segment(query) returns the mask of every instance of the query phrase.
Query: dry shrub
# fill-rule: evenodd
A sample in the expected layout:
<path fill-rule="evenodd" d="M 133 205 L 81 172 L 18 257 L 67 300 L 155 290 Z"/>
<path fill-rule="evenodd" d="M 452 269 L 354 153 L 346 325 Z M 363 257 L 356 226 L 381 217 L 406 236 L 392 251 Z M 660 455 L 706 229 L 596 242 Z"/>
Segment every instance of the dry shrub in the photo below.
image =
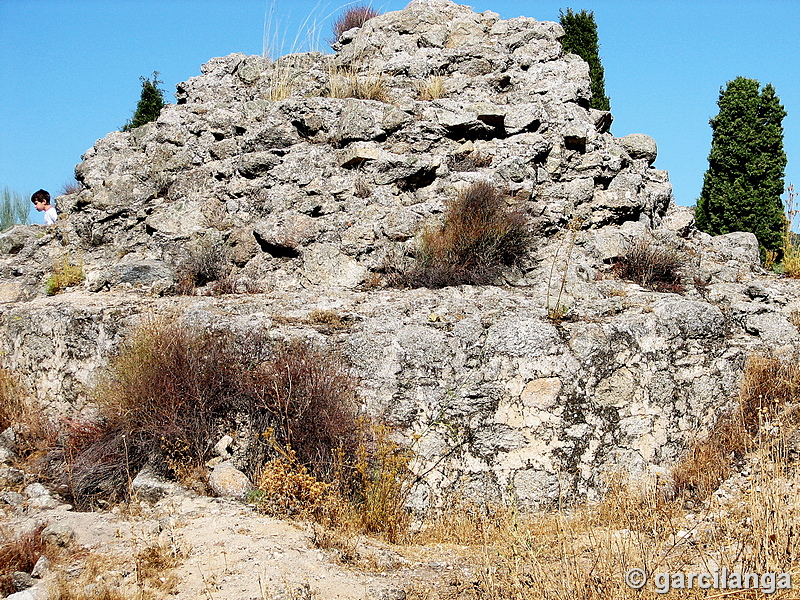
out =
<path fill-rule="evenodd" d="M 66 288 L 77 285 L 85 279 L 82 260 L 74 260 L 67 255 L 54 262 L 51 274 L 46 283 L 46 291 L 47 295 L 55 295 L 65 290 Z"/>
<path fill-rule="evenodd" d="M 262 466 L 254 480 L 256 491 L 252 498 L 263 512 L 275 516 L 300 516 L 313 518 L 318 515 L 327 499 L 331 484 L 320 481 L 310 473 L 307 467 L 299 462 L 295 452 L 290 448 L 285 449 L 275 444 L 281 456 L 267 462 Z M 271 436 L 272 432 L 265 434 Z"/>
<path fill-rule="evenodd" d="M 295 340 L 274 345 L 268 358 L 244 372 L 238 384 L 239 394 L 237 405 L 239 411 L 249 416 L 251 426 L 255 432 L 273 431 L 275 442 L 282 447 L 291 447 L 300 463 L 308 466 L 314 476 L 325 480 L 334 472 L 335 450 L 342 448 L 346 456 L 353 457 L 359 442 L 360 430 L 356 418 L 355 385 L 342 358 L 335 353 L 323 350 L 308 342 Z M 260 455 L 251 459 L 251 464 L 259 464 L 275 452 L 271 440 L 262 437 L 262 442 L 256 450 Z"/>
<path fill-rule="evenodd" d="M 702 499 L 714 492 L 724 480 L 731 476 L 737 463 L 746 453 L 758 448 L 771 454 L 775 459 L 787 451 L 786 440 L 790 439 L 800 425 L 797 412 L 800 405 L 800 368 L 796 361 L 756 355 L 748 359 L 740 386 L 739 403 L 735 410 L 722 416 L 705 439 L 696 442 L 674 468 L 673 473 L 676 489 Z"/>
<path fill-rule="evenodd" d="M 644 287 L 658 291 L 679 292 L 683 291 L 682 279 L 688 260 L 686 256 L 667 242 L 658 241 L 649 236 L 643 236 L 634 240 L 629 244 L 624 253 L 615 266 L 616 275 L 622 279 L 632 281 Z"/>
<path fill-rule="evenodd" d="M 8 531 L 0 531 L 0 593 L 3 597 L 16 591 L 12 581 L 12 573 L 16 571 L 31 572 L 39 558 L 47 553 L 48 546 L 41 533 L 45 526 L 43 524 L 28 532 L 16 537 Z"/>
<path fill-rule="evenodd" d="M 238 365 L 236 358 L 237 344 L 225 333 L 203 331 L 185 326 L 178 320 L 148 319 L 128 338 L 94 393 L 100 409 L 98 421 L 75 421 L 61 450 L 67 468 L 56 478 L 77 505 L 86 506 L 97 500 L 120 500 L 127 492 L 127 483 L 149 461 L 201 464 L 210 458 L 210 441 L 216 422 L 229 409 L 235 369 Z"/>
<path fill-rule="evenodd" d="M 50 457 L 55 479 L 61 491 L 80 507 L 125 497 L 130 479 L 147 463 L 159 465 L 177 475 L 197 472 L 211 457 L 212 448 L 222 431 L 244 421 L 252 432 L 246 466 L 251 475 L 258 473 L 262 465 L 276 456 L 274 443 L 294 450 L 300 463 L 319 479 L 331 478 L 337 451 L 343 451 L 353 465 L 360 432 L 355 415 L 355 385 L 342 358 L 301 340 L 277 344 L 260 333 L 241 336 L 189 326 L 178 319 L 156 318 L 145 321 L 126 341 L 94 392 L 99 408 L 98 419 L 65 421 L 60 447 Z M 274 442 L 260 434 L 274 430 Z"/>
<path fill-rule="evenodd" d="M 476 171 L 477 169 L 490 166 L 493 158 L 491 155 L 485 155 L 478 151 L 466 152 L 447 156 L 447 164 L 449 169 L 453 171 L 467 172 Z"/>
<path fill-rule="evenodd" d="M 61 190 L 60 195 L 67 195 L 79 193 L 83 188 L 82 184 L 77 179 L 73 178 L 73 179 L 66 181 L 62 186 Z"/>
<path fill-rule="evenodd" d="M 368 5 L 355 5 L 347 8 L 339 18 L 333 23 L 333 38 L 329 41 L 333 43 L 337 42 L 343 33 L 357 27 L 361 27 L 370 19 L 379 16 L 378 12 Z"/>
<path fill-rule="evenodd" d="M 503 270 L 516 264 L 529 250 L 532 240 L 523 212 L 508 207 L 505 195 L 488 181 L 475 182 L 462 191 L 457 198 L 448 204 L 442 226 L 426 229 L 421 236 L 415 264 L 409 268 L 389 273 L 389 281 L 394 285 L 401 286 L 439 288 L 452 285 L 482 285 L 495 283 Z"/>
<path fill-rule="evenodd" d="M 391 439 L 391 429 L 382 425 L 372 426 L 372 440 L 368 443 L 363 443 L 358 447 L 355 468 L 357 487 L 355 497 L 357 517 L 361 530 L 367 533 L 381 533 L 391 542 L 396 543 L 406 533 L 410 520 L 410 514 L 405 506 L 413 481 L 413 474 L 409 467 L 413 457 L 411 451 Z"/>
<path fill-rule="evenodd" d="M 229 261 L 229 253 L 227 247 L 218 243 L 201 243 L 190 249 L 187 256 L 179 263 L 176 270 L 177 282 L 177 290 L 179 294 L 189 295 L 193 294 L 196 288 L 211 284 L 213 293 L 231 293 L 233 285 L 229 277 L 230 266 Z"/>

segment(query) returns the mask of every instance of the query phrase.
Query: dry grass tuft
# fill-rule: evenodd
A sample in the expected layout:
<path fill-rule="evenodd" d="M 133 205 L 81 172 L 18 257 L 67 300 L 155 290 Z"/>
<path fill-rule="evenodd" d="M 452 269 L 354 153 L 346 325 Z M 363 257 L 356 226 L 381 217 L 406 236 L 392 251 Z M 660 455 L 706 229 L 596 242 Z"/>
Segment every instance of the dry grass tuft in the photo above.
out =
<path fill-rule="evenodd" d="M 464 153 L 456 154 L 448 156 L 447 161 L 448 168 L 453 171 L 468 172 L 475 171 L 479 168 L 489 167 L 493 159 L 492 155 L 485 155 L 478 151 Z"/>
<path fill-rule="evenodd" d="M 721 483 L 731 475 L 736 462 L 741 460 L 745 454 L 757 448 L 777 455 L 786 452 L 786 443 L 800 428 L 798 409 L 800 405 L 800 366 L 794 361 L 756 355 L 748 359 L 740 388 L 739 404 L 735 410 L 722 416 L 706 438 L 694 444 L 673 470 L 676 490 L 703 499 L 717 489 Z"/>
<path fill-rule="evenodd" d="M 786 219 L 782 247 L 783 258 L 782 265 L 783 272 L 786 276 L 794 278 L 800 278 L 800 234 L 793 233 L 792 229 L 800 226 L 800 207 L 795 206 L 796 196 L 793 184 L 788 186 L 788 196 L 785 207 Z"/>
<path fill-rule="evenodd" d="M 47 544 L 41 534 L 46 525 L 40 525 L 33 530 L 19 536 L 14 536 L 10 532 L 0 530 L 0 593 L 3 597 L 16 591 L 12 581 L 12 573 L 19 571 L 30 573 L 41 556 L 46 555 L 49 549 Z"/>
<path fill-rule="evenodd" d="M 448 204 L 442 225 L 425 230 L 421 236 L 415 264 L 407 269 L 394 269 L 389 272 L 389 283 L 398 286 L 439 288 L 454 285 L 483 285 L 496 283 L 503 270 L 516 264 L 530 249 L 532 241 L 524 213 L 507 205 L 505 195 L 488 181 L 475 182 L 460 193 L 457 198 Z"/>
<path fill-rule="evenodd" d="M 424 81 L 418 83 L 418 100 L 427 101 L 443 98 L 446 94 L 445 79 L 440 75 L 432 75 Z"/>
<path fill-rule="evenodd" d="M 80 284 L 85 278 L 85 274 L 83 268 L 83 262 L 81 259 L 74 261 L 68 256 L 64 256 L 55 262 L 53 266 L 52 272 L 46 283 L 46 291 L 47 295 L 55 295 L 62 292 L 67 288 Z"/>
<path fill-rule="evenodd" d="M 372 72 L 363 73 L 353 67 L 333 68 L 328 72 L 328 81 L 325 91 L 325 95 L 332 98 L 354 98 L 366 100 L 375 100 L 383 102 L 389 102 L 389 94 L 386 77 L 382 73 Z"/>

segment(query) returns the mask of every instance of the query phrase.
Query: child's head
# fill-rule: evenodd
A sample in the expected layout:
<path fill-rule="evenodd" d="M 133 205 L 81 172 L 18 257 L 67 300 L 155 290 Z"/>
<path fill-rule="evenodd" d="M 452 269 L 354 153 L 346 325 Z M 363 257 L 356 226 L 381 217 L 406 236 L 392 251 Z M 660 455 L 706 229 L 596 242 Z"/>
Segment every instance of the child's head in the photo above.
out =
<path fill-rule="evenodd" d="M 50 207 L 50 203 L 51 199 L 50 194 L 46 191 L 41 189 L 32 194 L 31 200 L 37 210 L 41 212 L 46 211 Z"/>

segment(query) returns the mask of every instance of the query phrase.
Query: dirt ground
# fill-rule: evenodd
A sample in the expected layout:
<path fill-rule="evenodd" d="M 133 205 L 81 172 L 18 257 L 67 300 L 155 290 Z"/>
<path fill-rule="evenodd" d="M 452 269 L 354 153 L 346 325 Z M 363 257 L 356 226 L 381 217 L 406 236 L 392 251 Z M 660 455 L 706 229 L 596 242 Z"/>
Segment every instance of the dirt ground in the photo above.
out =
<path fill-rule="evenodd" d="M 260 514 L 252 507 L 238 501 L 212 497 L 179 495 L 168 497 L 153 505 L 141 502 L 103 512 L 76 512 L 65 506 L 39 511 L 26 506 L 6 507 L 3 526 L 6 531 L 26 531 L 43 522 L 54 527 L 67 539 L 73 531 L 75 536 L 68 545 L 69 559 L 53 567 L 47 578 L 87 582 L 79 577 L 91 567 L 92 582 L 101 582 L 112 588 L 136 590 L 141 581 L 142 557 L 154 549 L 169 561 L 148 583 L 152 597 L 164 596 L 178 600 L 264 600 L 348 599 L 403 600 L 409 590 L 423 590 L 469 579 L 469 567 L 459 564 L 451 548 L 392 546 L 370 538 L 353 538 L 334 544 L 315 544 L 315 528 L 319 536 L 320 528 L 309 523 L 279 520 Z"/>

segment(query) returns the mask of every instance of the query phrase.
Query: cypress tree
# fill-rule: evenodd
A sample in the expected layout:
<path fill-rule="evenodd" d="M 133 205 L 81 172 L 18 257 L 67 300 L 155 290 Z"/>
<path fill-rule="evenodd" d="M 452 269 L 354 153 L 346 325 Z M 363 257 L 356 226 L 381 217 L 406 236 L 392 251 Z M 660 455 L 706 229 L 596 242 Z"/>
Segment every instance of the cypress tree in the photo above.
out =
<path fill-rule="evenodd" d="M 738 76 L 720 91 L 718 115 L 710 120 L 712 131 L 712 144 L 708 159 L 709 163 L 695 215 L 698 228 L 715 236 L 740 230 L 756 234 L 763 252 L 767 250 L 780 250 L 785 220 L 781 197 L 784 187 L 784 172 L 787 161 L 783 146 L 782 120 L 786 113 L 772 85 L 766 85 L 761 91 L 759 81 Z"/>
<path fill-rule="evenodd" d="M 562 45 L 565 52 L 577 54 L 589 64 L 592 96 L 590 103 L 591 108 L 603 110 L 610 110 L 610 99 L 605 95 L 604 72 L 599 55 L 599 40 L 593 12 L 584 10 L 576 13 L 569 7 L 566 13 L 560 10 L 560 23 L 565 33 L 562 39 Z"/>
<path fill-rule="evenodd" d="M 123 127 L 123 131 L 127 131 L 157 119 L 161 110 L 166 105 L 163 95 L 163 91 L 157 86 L 163 82 L 157 79 L 159 73 L 155 71 L 152 76 L 152 81 L 150 78 L 140 77 L 142 85 L 141 95 L 132 119 Z"/>

